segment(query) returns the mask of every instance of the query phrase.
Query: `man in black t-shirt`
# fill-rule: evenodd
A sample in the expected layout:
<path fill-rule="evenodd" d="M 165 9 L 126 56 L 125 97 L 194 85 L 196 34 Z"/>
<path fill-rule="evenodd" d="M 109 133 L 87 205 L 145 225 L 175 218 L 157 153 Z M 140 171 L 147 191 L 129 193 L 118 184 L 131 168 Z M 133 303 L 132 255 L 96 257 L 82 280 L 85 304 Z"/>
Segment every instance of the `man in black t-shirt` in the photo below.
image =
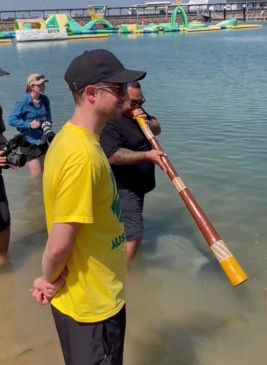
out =
<path fill-rule="evenodd" d="M 0 265 L 5 262 L 6 256 L 8 249 L 10 237 L 10 215 L 6 193 L 5 189 L 4 182 L 2 175 L 2 168 L 6 166 L 6 157 L 2 155 L 1 150 L 4 148 L 7 141 L 3 134 L 5 130 L 5 125 L 3 119 L 3 112 L 0 104 Z M 0 76 L 8 75 L 9 73 L 5 71 L 0 68 Z"/>
<path fill-rule="evenodd" d="M 156 118 L 148 114 L 142 107 L 145 100 L 139 82 L 133 82 L 128 84 L 127 93 L 122 108 L 122 114 L 120 119 L 115 121 L 108 122 L 101 134 L 100 139 L 102 147 L 106 154 L 111 165 L 116 181 L 120 197 L 121 208 L 124 221 L 125 230 L 127 245 L 127 256 L 128 264 L 134 257 L 138 247 L 142 239 L 144 227 L 143 224 L 143 207 L 145 194 L 154 189 L 155 185 L 155 164 L 159 165 L 163 170 L 165 168 L 161 158 L 165 153 L 156 150 L 152 150 L 147 140 L 138 124 L 133 117 L 133 109 L 136 115 L 146 119 L 149 126 L 154 135 L 160 134 L 161 128 L 159 123 Z"/>

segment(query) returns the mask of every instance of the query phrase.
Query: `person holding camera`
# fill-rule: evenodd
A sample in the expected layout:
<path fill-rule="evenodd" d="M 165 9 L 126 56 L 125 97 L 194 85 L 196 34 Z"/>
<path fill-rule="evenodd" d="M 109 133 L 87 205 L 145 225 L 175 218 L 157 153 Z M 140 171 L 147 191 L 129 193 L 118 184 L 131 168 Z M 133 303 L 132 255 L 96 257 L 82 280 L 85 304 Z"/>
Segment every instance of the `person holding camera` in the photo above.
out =
<path fill-rule="evenodd" d="M 2 168 L 5 168 L 7 165 L 7 161 L 3 151 L 5 147 L 7 141 L 3 133 L 5 130 L 5 125 L 3 119 L 3 112 L 0 104 L 0 267 L 4 260 L 5 260 L 9 245 L 10 237 L 10 215 L 8 202 L 3 178 L 2 173 Z M 9 73 L 1 69 L 0 70 L 0 76 L 9 75 Z"/>
<path fill-rule="evenodd" d="M 19 100 L 17 102 L 9 117 L 8 124 L 15 127 L 23 134 L 25 141 L 20 147 L 21 153 L 26 156 L 29 169 L 32 176 L 37 176 L 41 174 L 43 170 L 43 166 L 44 158 L 49 146 L 48 141 L 50 142 L 54 136 L 54 133 L 51 128 L 52 122 L 50 106 L 50 102 L 48 98 L 44 93 L 45 89 L 45 83 L 49 81 L 44 76 L 37 73 L 33 73 L 27 78 L 26 94 Z"/>

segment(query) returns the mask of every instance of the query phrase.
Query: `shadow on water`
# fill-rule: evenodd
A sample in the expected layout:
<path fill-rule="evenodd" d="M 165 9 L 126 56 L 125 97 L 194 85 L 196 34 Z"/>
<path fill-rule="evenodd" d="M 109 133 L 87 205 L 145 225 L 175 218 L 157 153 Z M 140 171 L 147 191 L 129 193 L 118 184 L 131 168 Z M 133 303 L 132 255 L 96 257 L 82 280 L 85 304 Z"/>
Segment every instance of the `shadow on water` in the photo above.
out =
<path fill-rule="evenodd" d="M 194 221 L 185 209 L 179 209 L 173 213 L 162 206 L 160 212 L 157 210 L 151 214 L 145 213 L 145 233 L 141 249 L 143 257 L 151 262 L 154 262 L 158 265 L 161 260 L 164 265 L 166 260 L 171 260 L 175 257 L 179 261 L 187 262 L 196 273 L 198 271 L 204 275 L 211 274 L 216 275 L 220 275 L 220 269 L 217 261 Z"/>
<path fill-rule="evenodd" d="M 218 267 L 212 267 L 212 280 L 199 282 L 199 276 L 208 274 L 210 278 L 211 263 L 203 266 L 197 273 L 192 274 L 187 262 L 171 251 L 168 258 L 164 257 L 153 260 L 149 260 L 140 254 L 134 263 L 126 284 L 128 322 L 127 326 L 125 360 L 128 365 L 166 365 L 170 364 L 185 365 L 211 364 L 224 365 L 229 362 L 224 360 L 224 351 L 228 357 L 238 352 L 243 340 L 236 342 L 235 346 L 231 346 L 233 340 L 241 336 L 245 339 L 250 336 L 250 332 L 258 328 L 264 332 L 265 325 L 255 322 L 255 313 L 258 309 L 261 300 L 255 305 L 255 296 L 251 298 L 246 285 L 233 289 Z M 263 307 L 262 318 L 266 315 Z M 255 348 L 259 345 L 255 342 Z"/>
<path fill-rule="evenodd" d="M 234 288 L 231 284 L 229 279 L 198 229 L 195 225 L 190 216 L 183 210 L 179 210 L 175 215 L 171 214 L 167 211 L 155 212 L 145 218 L 146 231 L 139 255 L 139 256 L 149 268 L 157 270 L 165 270 L 182 276 L 186 275 L 191 280 L 205 290 L 205 285 L 211 285 L 210 291 L 206 295 L 214 295 L 213 290 L 217 290 L 219 284 L 224 295 L 230 295 L 234 305 L 245 310 L 254 311 L 258 305 L 262 306 L 263 301 L 264 287 L 257 281 L 249 280 Z M 252 277 L 248 267 L 242 267 L 251 279 Z M 253 295 L 250 293 L 253 289 Z M 177 222 L 177 215 L 179 219 Z"/>

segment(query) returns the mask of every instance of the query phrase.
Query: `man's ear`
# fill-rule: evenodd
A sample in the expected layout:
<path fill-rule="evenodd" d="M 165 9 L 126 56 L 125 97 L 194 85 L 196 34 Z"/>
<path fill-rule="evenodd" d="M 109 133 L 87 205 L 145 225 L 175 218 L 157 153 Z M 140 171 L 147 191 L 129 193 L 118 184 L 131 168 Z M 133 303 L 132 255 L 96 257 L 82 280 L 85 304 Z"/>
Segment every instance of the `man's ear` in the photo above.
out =
<path fill-rule="evenodd" d="M 90 85 L 86 87 L 85 92 L 85 96 L 89 99 L 87 100 L 91 100 L 92 101 L 95 97 L 97 94 L 97 90 L 95 86 L 94 85 Z"/>

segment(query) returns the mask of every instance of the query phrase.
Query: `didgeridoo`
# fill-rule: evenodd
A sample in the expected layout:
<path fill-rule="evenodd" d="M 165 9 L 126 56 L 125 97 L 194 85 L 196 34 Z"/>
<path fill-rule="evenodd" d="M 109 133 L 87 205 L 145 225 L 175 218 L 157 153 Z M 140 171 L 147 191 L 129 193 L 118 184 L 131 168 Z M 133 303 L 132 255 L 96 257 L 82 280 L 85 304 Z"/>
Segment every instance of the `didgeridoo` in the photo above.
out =
<path fill-rule="evenodd" d="M 237 261 L 208 219 L 184 183 L 171 163 L 167 156 L 163 156 L 162 160 L 166 168 L 166 172 L 185 204 L 212 251 L 219 262 L 223 270 L 233 286 L 237 286 L 245 282 L 248 278 L 246 274 L 240 266 Z M 133 116 L 139 125 L 149 142 L 152 148 L 164 152 L 148 125 L 145 119 L 137 116 Z"/>

